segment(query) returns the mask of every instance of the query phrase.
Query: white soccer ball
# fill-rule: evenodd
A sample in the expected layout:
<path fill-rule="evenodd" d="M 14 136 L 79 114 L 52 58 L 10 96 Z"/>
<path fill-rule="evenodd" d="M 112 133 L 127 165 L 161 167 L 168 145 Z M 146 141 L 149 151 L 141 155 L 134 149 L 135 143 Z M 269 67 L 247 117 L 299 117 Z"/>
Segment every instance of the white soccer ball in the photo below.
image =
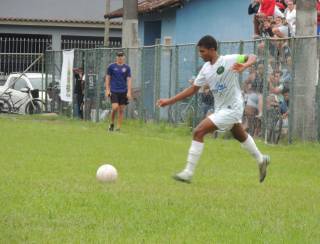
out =
<path fill-rule="evenodd" d="M 109 164 L 103 164 L 105 165 L 101 165 L 98 169 L 96 175 L 97 180 L 101 182 L 114 182 L 117 178 L 118 174 L 116 168 L 113 166 Z"/>

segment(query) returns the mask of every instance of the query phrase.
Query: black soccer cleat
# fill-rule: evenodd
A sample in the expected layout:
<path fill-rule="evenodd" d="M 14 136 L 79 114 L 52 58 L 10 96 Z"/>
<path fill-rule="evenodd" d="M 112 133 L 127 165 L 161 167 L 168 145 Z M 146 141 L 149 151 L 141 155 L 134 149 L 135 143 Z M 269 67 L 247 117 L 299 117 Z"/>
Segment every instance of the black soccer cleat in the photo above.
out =
<path fill-rule="evenodd" d="M 114 124 L 110 124 L 109 129 L 108 127 L 108 131 L 114 131 Z"/>

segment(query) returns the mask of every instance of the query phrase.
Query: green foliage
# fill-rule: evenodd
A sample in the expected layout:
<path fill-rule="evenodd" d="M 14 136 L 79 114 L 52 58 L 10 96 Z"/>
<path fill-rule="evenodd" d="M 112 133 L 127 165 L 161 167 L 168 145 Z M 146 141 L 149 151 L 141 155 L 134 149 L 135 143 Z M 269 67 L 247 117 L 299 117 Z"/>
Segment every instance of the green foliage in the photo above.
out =
<path fill-rule="evenodd" d="M 0 117 L 1 136 L 0 141 L 0 243 L 200 243 L 317 243 L 320 239 L 319 217 L 320 187 L 319 154 L 320 148 L 319 144 L 296 144 L 292 146 L 283 146 L 279 145 L 270 147 L 258 142 L 261 151 L 270 153 L 273 160 L 265 183 L 258 184 L 258 171 L 254 161 L 235 140 L 229 140 L 206 138 L 206 146 L 192 184 L 179 183 L 171 179 L 171 175 L 183 168 L 191 139 L 190 129 L 182 127 L 174 128 L 166 124 L 146 124 L 134 121 L 125 121 L 121 132 L 107 133 L 107 124 L 76 121 L 57 117 L 48 119 L 40 117 Z M 103 163 L 112 163 L 119 171 L 119 180 L 113 184 L 101 184 L 96 181 L 95 174 L 98 167 Z"/>

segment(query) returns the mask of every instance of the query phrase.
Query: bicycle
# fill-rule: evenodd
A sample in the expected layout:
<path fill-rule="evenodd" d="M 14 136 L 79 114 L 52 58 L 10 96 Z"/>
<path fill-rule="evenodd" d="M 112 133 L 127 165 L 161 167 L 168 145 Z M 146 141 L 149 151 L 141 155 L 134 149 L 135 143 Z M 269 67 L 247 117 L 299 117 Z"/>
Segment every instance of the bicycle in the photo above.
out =
<path fill-rule="evenodd" d="M 12 113 L 19 114 L 20 112 L 21 107 L 25 105 L 25 113 L 28 114 L 38 114 L 42 112 L 45 106 L 44 102 L 42 100 L 38 99 L 39 95 L 39 91 L 38 89 L 32 90 L 29 88 L 22 88 L 20 91 L 27 94 L 25 96 L 21 98 L 16 101 L 13 101 L 12 96 L 12 91 L 8 90 L 3 93 L 0 98 L 0 113 Z"/>
<path fill-rule="evenodd" d="M 251 106 L 248 106 L 246 105 L 243 116 L 242 123 L 243 126 L 247 132 L 249 134 L 254 137 L 257 136 L 259 136 L 261 131 L 261 118 L 262 117 L 258 116 L 258 110 L 255 108 Z"/>
<path fill-rule="evenodd" d="M 169 120 L 178 123 L 187 124 L 193 127 L 195 127 L 196 123 L 200 120 L 202 110 L 202 103 L 197 94 L 190 99 L 186 102 L 182 102 L 170 107 L 168 113 L 169 111 Z"/>
<path fill-rule="evenodd" d="M 278 144 L 279 141 L 281 136 L 282 129 L 283 123 L 283 119 L 278 104 L 272 104 L 268 110 L 267 108 L 266 115 L 266 123 L 265 138 L 265 142 L 267 143 Z"/>

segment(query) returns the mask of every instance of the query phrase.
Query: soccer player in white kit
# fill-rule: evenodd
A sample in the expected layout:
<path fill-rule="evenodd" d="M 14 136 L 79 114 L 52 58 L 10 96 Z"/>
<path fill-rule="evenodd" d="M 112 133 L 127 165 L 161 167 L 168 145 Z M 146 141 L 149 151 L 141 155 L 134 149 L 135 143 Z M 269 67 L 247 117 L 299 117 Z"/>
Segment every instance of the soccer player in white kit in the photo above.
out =
<path fill-rule="evenodd" d="M 200 39 L 197 45 L 201 58 L 206 61 L 192 85 L 181 92 L 170 98 L 164 98 L 157 101 L 158 106 L 163 107 L 173 104 L 185 98 L 193 95 L 204 85 L 209 85 L 214 96 L 215 104 L 215 112 L 201 121 L 194 131 L 193 138 L 188 154 L 187 163 L 184 170 L 174 176 L 175 180 L 190 183 L 196 166 L 204 147 L 204 136 L 217 130 L 231 130 L 233 135 L 241 144 L 257 161 L 259 172 L 259 181 L 263 182 L 266 176 L 267 171 L 267 167 L 270 162 L 270 156 L 261 154 L 253 139 L 242 127 L 241 122 L 244 109 L 244 102 L 238 81 L 238 74 L 256 62 L 256 55 L 242 55 L 236 54 L 232 55 L 220 56 L 217 51 L 217 41 L 211 36 L 205 36 Z"/>

